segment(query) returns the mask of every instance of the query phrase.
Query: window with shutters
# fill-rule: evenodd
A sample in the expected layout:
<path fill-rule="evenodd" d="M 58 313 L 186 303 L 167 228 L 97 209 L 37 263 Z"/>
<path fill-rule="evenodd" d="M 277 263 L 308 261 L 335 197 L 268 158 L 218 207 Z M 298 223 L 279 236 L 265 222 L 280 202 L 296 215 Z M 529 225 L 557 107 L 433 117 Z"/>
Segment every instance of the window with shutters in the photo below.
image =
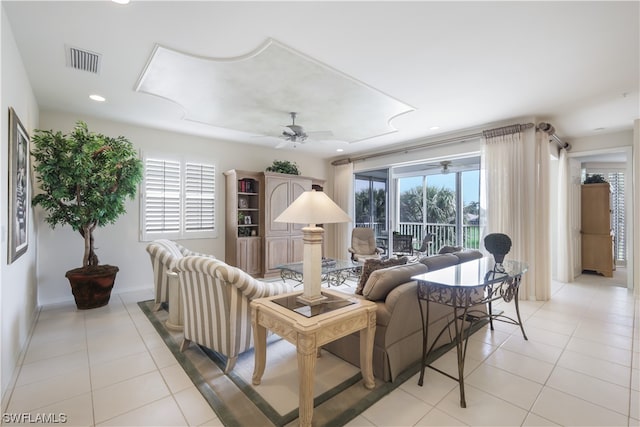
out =
<path fill-rule="evenodd" d="M 147 156 L 144 160 L 145 167 L 141 201 L 141 240 L 146 241 L 162 238 L 177 239 L 200 238 L 214 238 L 217 234 L 215 216 L 215 165 L 211 164 L 180 159 L 163 158 L 159 156 Z"/>

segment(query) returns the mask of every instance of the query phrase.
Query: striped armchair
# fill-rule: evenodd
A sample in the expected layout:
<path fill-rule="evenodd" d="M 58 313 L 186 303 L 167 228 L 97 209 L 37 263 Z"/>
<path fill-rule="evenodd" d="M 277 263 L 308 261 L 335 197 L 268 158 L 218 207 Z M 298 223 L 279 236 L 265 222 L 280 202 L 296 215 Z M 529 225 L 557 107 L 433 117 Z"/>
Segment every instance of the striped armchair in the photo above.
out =
<path fill-rule="evenodd" d="M 155 301 L 154 310 L 156 311 L 160 309 L 162 303 L 168 301 L 168 283 L 169 279 L 167 273 L 171 271 L 175 266 L 177 260 L 185 256 L 190 256 L 195 255 L 215 258 L 210 255 L 206 255 L 191 251 L 183 246 L 173 241 L 165 239 L 160 239 L 152 242 L 147 245 L 146 249 L 150 256 L 153 270 L 155 291 Z"/>
<path fill-rule="evenodd" d="M 174 269 L 179 276 L 184 316 L 184 338 L 180 351 L 185 351 L 192 341 L 216 351 L 227 358 L 225 373 L 230 372 L 235 365 L 238 355 L 253 347 L 253 337 L 251 323 L 250 301 L 256 298 L 272 296 L 293 291 L 292 285 L 281 282 L 263 282 L 254 278 L 240 269 L 228 265 L 221 261 L 199 256 L 189 256 L 179 259 Z"/>

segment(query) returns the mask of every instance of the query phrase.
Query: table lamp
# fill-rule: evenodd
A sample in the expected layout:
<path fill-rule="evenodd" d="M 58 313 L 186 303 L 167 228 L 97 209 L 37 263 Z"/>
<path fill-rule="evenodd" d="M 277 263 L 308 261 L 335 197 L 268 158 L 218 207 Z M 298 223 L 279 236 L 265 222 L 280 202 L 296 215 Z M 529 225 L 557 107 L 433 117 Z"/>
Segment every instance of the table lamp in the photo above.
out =
<path fill-rule="evenodd" d="M 350 222 L 351 218 L 322 191 L 310 190 L 303 193 L 275 219 L 275 222 L 309 224 L 302 228 L 304 248 L 303 261 L 303 294 L 297 298 L 302 303 L 308 305 L 317 305 L 327 298 L 321 294 L 322 246 L 324 229 L 315 224 Z"/>

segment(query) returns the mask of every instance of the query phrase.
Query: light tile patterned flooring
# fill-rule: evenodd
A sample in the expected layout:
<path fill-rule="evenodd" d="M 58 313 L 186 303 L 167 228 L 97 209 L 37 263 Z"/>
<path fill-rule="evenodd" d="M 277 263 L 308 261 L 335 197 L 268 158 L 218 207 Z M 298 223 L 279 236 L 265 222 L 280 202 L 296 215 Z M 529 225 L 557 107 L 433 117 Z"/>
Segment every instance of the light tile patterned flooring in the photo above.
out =
<path fill-rule="evenodd" d="M 638 300 L 621 285 L 621 278 L 608 279 L 582 274 L 574 284 L 554 283 L 552 300 L 545 302 L 522 301 L 521 308 L 529 341 L 524 341 L 518 328 L 497 322 L 495 332 L 483 329 L 471 337 L 465 372 L 468 408 L 460 409 L 457 382 L 428 369 L 424 387 L 417 386 L 417 378 L 410 379 L 347 425 L 356 426 L 575 425 L 640 426 L 640 360 L 638 330 L 640 308 Z M 6 407 L 5 414 L 37 413 L 42 414 L 64 413 L 68 420 L 67 425 L 94 426 L 217 426 L 221 423 L 161 340 L 135 302 L 153 297 L 151 291 L 114 295 L 108 307 L 87 311 L 78 311 L 70 304 L 43 307 Z M 456 368 L 455 353 L 450 352 L 437 361 L 438 366 L 453 373 Z M 513 311 L 513 303 L 500 306 L 507 312 Z"/>

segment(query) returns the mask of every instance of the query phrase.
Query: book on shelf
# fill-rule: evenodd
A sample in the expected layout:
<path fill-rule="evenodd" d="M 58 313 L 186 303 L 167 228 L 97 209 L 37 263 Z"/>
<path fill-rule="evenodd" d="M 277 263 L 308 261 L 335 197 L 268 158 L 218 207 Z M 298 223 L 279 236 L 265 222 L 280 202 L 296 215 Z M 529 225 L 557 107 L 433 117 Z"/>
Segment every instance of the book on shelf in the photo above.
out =
<path fill-rule="evenodd" d="M 253 193 L 257 192 L 256 183 L 257 182 L 253 179 L 247 178 L 243 178 L 238 181 L 238 190 L 239 192 L 248 193 Z"/>

